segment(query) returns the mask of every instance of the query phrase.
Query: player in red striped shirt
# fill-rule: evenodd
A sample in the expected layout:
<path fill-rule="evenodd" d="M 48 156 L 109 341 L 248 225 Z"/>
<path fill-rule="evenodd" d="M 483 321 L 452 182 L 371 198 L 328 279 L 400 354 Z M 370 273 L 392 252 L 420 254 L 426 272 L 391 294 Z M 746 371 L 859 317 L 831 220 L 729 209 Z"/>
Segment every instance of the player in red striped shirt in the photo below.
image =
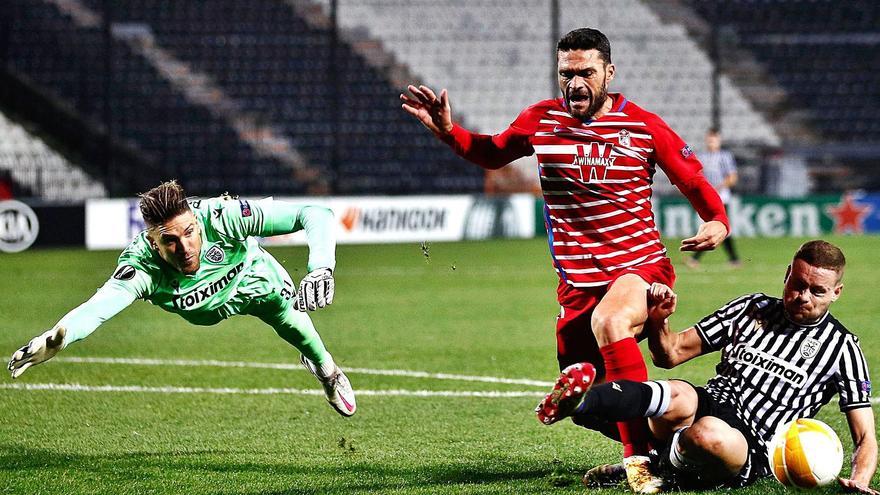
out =
<path fill-rule="evenodd" d="M 559 365 L 563 372 L 553 392 L 538 406 L 539 419 L 551 423 L 570 378 L 568 366 L 585 361 L 595 363 L 598 379 L 645 381 L 648 372 L 637 342 L 648 313 L 647 292 L 653 282 L 671 285 L 676 277 L 652 215 L 651 190 L 655 169 L 659 165 L 704 220 L 695 236 L 682 241 L 681 251 L 713 250 L 729 233 L 727 216 L 719 196 L 701 173 L 702 166 L 688 146 L 662 119 L 627 100 L 623 95 L 606 91 L 615 74 L 608 39 L 598 30 L 583 28 L 567 33 L 557 44 L 558 81 L 563 97 L 541 101 L 524 110 L 505 132 L 492 136 L 470 132 L 453 122 L 446 89 L 437 94 L 427 86 L 408 86 L 409 95 L 402 94 L 403 108 L 461 156 L 485 168 L 498 169 L 519 158 L 536 154 L 545 204 L 544 213 L 553 264 L 560 278 L 557 294 L 561 309 L 557 321 L 557 345 Z M 642 419 L 617 424 L 630 483 L 635 492 L 653 493 L 659 490 L 661 481 L 649 473 L 647 453 L 651 447 L 647 423 Z M 583 425 L 600 429 L 602 425 Z"/>

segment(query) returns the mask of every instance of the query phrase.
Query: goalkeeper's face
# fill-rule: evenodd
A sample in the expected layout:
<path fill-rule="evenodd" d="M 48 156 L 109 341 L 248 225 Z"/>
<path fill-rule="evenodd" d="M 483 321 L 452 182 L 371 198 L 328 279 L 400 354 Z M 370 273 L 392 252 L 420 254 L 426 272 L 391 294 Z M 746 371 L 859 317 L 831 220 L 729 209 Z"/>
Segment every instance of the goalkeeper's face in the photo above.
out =
<path fill-rule="evenodd" d="M 162 259 L 174 268 L 185 274 L 193 274 L 199 269 L 202 244 L 200 228 L 195 216 L 191 211 L 187 211 L 163 223 L 149 229 L 148 233 L 152 246 L 159 254 Z"/>
<path fill-rule="evenodd" d="M 558 51 L 557 56 L 558 82 L 570 114 L 581 121 L 585 121 L 599 117 L 607 111 L 606 103 L 610 110 L 610 101 L 608 97 L 608 85 L 614 77 L 615 69 L 614 65 L 606 62 L 597 49 L 582 50 Z"/>

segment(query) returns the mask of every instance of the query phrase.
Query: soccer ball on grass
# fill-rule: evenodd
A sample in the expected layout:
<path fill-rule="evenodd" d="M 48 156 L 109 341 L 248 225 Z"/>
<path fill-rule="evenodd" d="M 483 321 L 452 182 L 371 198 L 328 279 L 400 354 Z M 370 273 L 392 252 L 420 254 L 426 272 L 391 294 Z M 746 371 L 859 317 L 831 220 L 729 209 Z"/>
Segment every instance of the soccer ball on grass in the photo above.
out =
<path fill-rule="evenodd" d="M 813 419 L 801 418 L 786 424 L 777 431 L 768 447 L 769 464 L 776 479 L 785 485 L 800 488 L 812 488 L 826 485 L 834 481 L 842 468 L 843 458 L 843 450 L 840 440 L 832 428 L 823 422 Z"/>

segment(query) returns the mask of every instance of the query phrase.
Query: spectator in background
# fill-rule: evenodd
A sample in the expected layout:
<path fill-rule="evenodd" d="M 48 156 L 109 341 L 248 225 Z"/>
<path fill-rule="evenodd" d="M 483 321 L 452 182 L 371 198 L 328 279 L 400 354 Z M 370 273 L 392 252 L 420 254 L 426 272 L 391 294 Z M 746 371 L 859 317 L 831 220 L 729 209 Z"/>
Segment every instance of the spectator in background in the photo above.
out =
<path fill-rule="evenodd" d="M 705 137 L 706 151 L 698 155 L 703 165 L 703 174 L 716 190 L 727 211 L 732 196 L 731 187 L 735 186 L 738 180 L 737 169 L 734 156 L 730 151 L 721 149 L 722 139 L 718 128 L 710 128 Z M 730 265 L 736 267 L 742 266 L 735 248 L 732 233 L 723 241 L 723 246 L 729 258 Z M 697 268 L 700 264 L 699 260 L 705 251 L 697 251 L 691 256 L 685 258 L 685 264 L 691 268 Z"/>
<path fill-rule="evenodd" d="M 13 183 L 10 171 L 4 169 L 0 169 L 0 200 L 6 200 L 13 199 L 14 195 L 13 190 Z"/>

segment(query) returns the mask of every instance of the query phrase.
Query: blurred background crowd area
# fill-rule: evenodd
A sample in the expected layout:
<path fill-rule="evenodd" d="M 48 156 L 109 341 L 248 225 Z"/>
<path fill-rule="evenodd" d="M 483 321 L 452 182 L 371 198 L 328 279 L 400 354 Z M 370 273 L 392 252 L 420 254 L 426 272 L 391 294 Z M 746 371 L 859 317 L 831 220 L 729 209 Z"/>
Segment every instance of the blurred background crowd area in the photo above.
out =
<path fill-rule="evenodd" d="M 0 197 L 64 203 L 104 197 L 127 197 L 176 176 L 192 195 L 215 195 L 230 189 L 242 195 L 402 195 L 540 192 L 534 158 L 490 174 L 458 157 L 400 109 L 398 95 L 410 82 L 448 89 L 456 120 L 469 129 L 491 134 L 505 129 L 524 107 L 558 94 L 555 73 L 555 41 L 568 30 L 585 26 L 598 28 L 610 37 L 617 76 L 610 88 L 665 119 L 699 155 L 707 129 L 717 127 L 739 163 L 739 194 L 793 197 L 857 189 L 880 190 L 880 4 L 871 0 L 539 0 L 6 0 L 0 14 Z M 664 176 L 657 173 L 657 194 L 676 194 Z"/>

